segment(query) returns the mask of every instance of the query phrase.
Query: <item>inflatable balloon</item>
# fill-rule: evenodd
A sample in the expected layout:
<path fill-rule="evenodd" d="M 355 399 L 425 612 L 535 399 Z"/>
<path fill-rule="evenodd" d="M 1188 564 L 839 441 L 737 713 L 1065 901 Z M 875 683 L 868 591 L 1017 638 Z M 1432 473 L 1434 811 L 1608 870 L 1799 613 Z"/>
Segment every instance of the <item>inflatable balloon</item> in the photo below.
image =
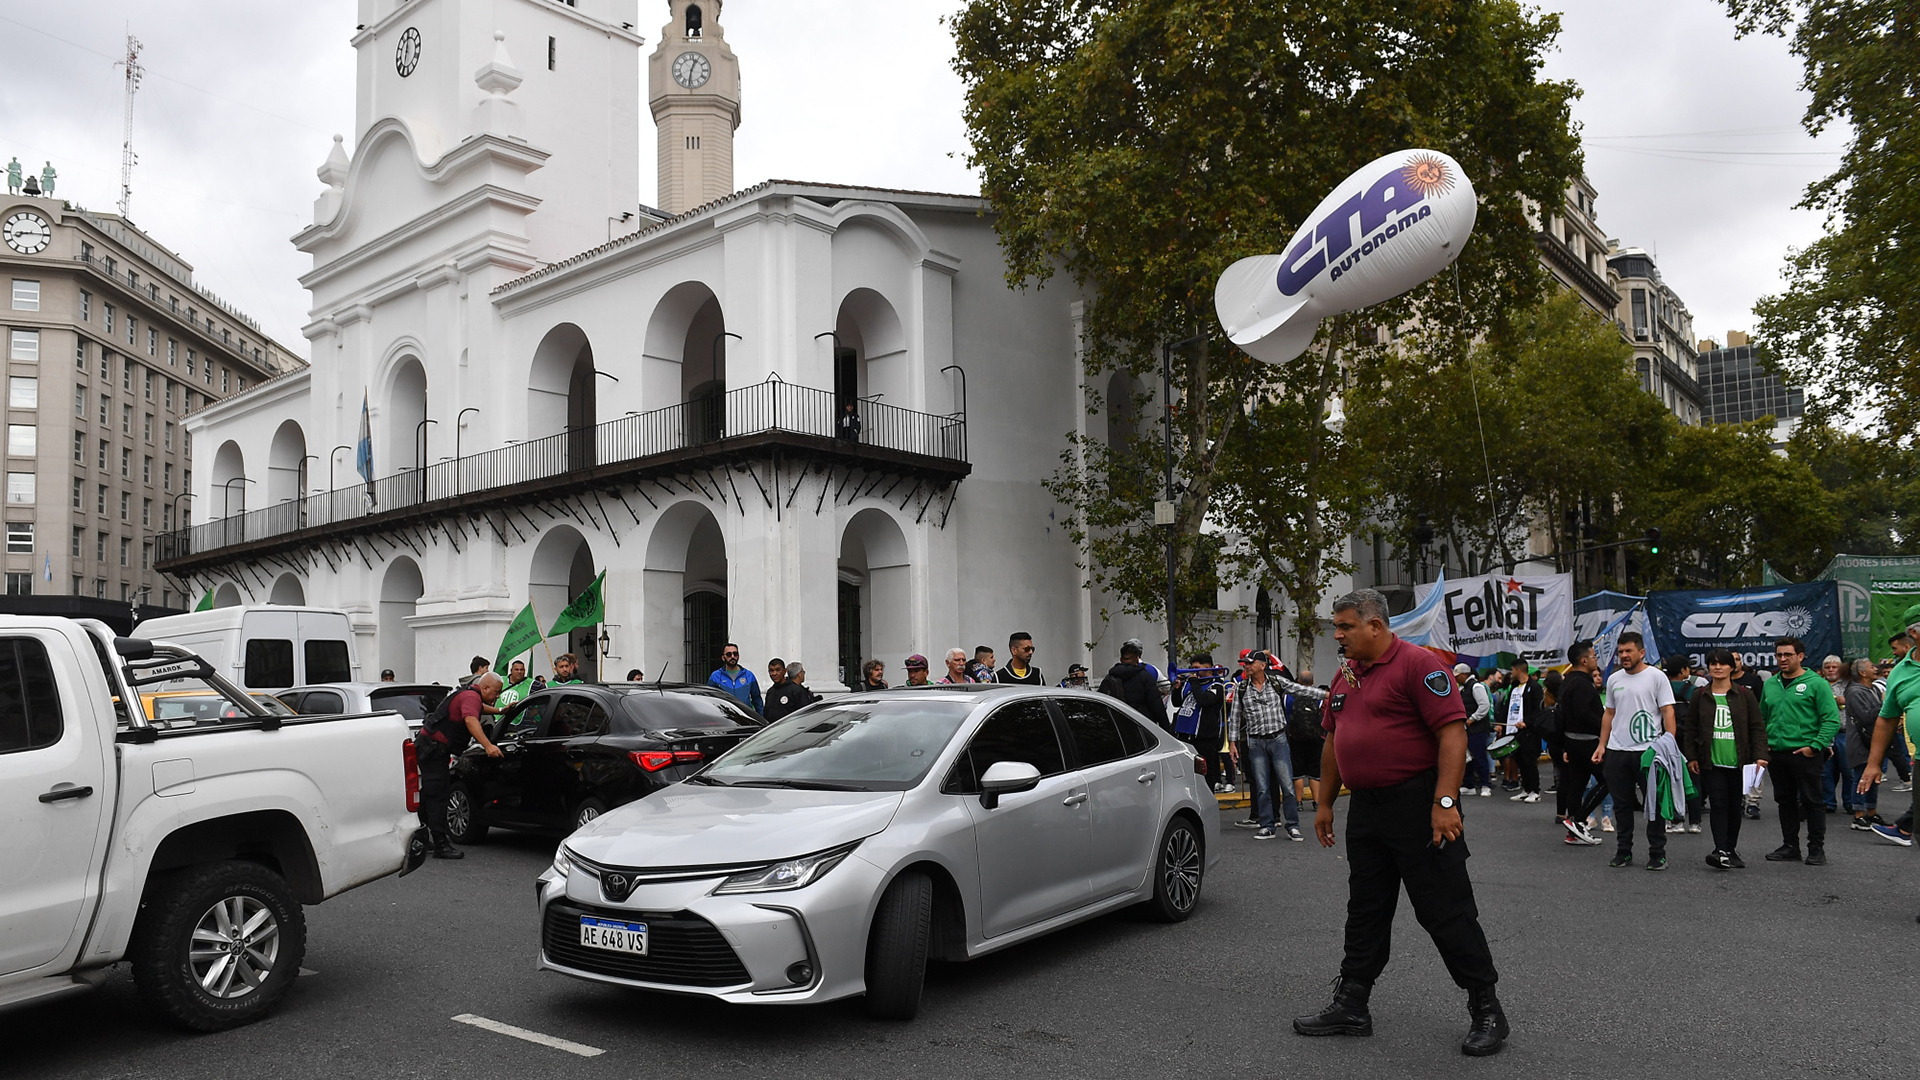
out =
<path fill-rule="evenodd" d="M 1378 303 L 1406 292 L 1445 268 L 1457 257 L 1471 233 L 1478 209 L 1474 189 L 1458 163 L 1444 152 L 1410 148 L 1381 157 L 1353 173 L 1319 204 L 1282 253 L 1241 259 L 1223 272 L 1216 288 L 1216 312 L 1231 342 L 1255 358 L 1272 364 L 1288 361 L 1308 348 L 1322 319 Z"/>

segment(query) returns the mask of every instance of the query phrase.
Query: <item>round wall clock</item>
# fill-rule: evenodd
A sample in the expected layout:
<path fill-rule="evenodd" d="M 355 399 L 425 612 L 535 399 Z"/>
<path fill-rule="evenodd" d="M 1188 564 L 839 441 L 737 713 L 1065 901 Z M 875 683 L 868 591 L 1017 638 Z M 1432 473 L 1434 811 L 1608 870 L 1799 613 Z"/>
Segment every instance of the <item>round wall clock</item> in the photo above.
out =
<path fill-rule="evenodd" d="M 8 246 L 23 254 L 36 254 L 45 249 L 51 241 L 51 230 L 48 222 L 37 214 L 22 211 L 9 216 L 0 230 Z"/>
<path fill-rule="evenodd" d="M 396 51 L 396 70 L 402 78 L 410 76 L 416 69 L 419 61 L 422 45 L 421 35 L 417 28 L 409 27 L 402 33 Z"/>
<path fill-rule="evenodd" d="M 673 62 L 671 70 L 675 81 L 684 88 L 692 89 L 699 88 L 709 79 L 712 69 L 710 61 L 699 52 L 687 51 L 679 55 Z"/>

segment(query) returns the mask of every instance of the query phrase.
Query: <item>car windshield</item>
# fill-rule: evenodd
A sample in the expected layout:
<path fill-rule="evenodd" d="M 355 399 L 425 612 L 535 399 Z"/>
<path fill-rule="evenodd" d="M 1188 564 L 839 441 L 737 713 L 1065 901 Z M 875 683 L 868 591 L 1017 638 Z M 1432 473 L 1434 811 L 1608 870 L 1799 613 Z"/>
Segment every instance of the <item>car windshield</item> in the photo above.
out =
<path fill-rule="evenodd" d="M 662 691 L 643 691 L 623 693 L 615 729 L 621 733 L 697 729 L 726 729 L 759 724 L 758 719 L 731 699 L 716 695 Z"/>
<path fill-rule="evenodd" d="M 393 710 L 410 722 L 417 721 L 424 722 L 448 691 L 446 687 L 373 690 L 369 696 L 373 711 Z"/>
<path fill-rule="evenodd" d="M 204 694 L 184 693 L 164 693 L 151 696 L 149 712 L 153 722 L 170 726 L 191 726 L 196 723 L 213 723 L 225 720 L 253 719 L 244 710 L 220 694 L 210 691 Z M 271 714 L 286 716 L 295 714 L 276 698 L 263 693 L 253 693 L 252 697 Z"/>
<path fill-rule="evenodd" d="M 919 784 L 976 702 L 944 701 L 916 697 L 879 701 L 857 701 L 818 704 L 777 722 L 747 739 L 694 778 L 696 782 L 729 786 L 762 786 L 874 791 L 902 791 Z"/>

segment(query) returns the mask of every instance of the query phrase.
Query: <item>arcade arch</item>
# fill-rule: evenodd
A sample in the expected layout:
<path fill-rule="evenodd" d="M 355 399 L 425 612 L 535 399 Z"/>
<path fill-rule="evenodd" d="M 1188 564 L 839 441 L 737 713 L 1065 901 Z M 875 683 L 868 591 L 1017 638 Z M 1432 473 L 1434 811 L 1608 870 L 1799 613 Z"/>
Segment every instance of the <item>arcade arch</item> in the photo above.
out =
<path fill-rule="evenodd" d="M 839 598 L 840 664 L 845 682 L 856 687 L 861 679 L 860 668 L 866 659 L 877 657 L 887 662 L 889 670 L 899 669 L 900 659 L 914 650 L 910 552 L 901 526 L 884 511 L 871 507 L 854 514 L 844 527 L 839 554 Z"/>
<path fill-rule="evenodd" d="M 416 679 L 415 631 L 409 620 L 417 613 L 417 601 L 425 591 L 419 566 L 409 557 L 399 556 L 389 564 L 382 579 L 378 619 L 379 668 L 394 670 L 397 681 L 410 682 Z"/>
<path fill-rule="evenodd" d="M 246 476 L 244 454 L 236 441 L 229 440 L 222 443 L 215 454 L 211 476 L 212 484 L 210 493 L 220 508 L 220 516 L 224 518 L 243 514 L 246 509 Z"/>
<path fill-rule="evenodd" d="M 543 627 L 551 626 L 574 597 L 591 585 L 598 572 L 590 544 L 577 528 L 562 524 L 548 531 L 536 546 L 529 569 L 528 594 Z M 571 651 L 579 657 L 579 678 L 591 681 L 600 679 L 597 642 L 598 626 L 577 628 L 568 632 L 564 640 L 548 643 L 554 656 Z M 548 662 L 543 649 L 528 666 L 537 671 Z"/>
<path fill-rule="evenodd" d="M 267 474 L 267 506 L 277 506 L 284 502 L 303 500 L 306 489 L 306 442 L 303 430 L 297 421 L 288 418 L 276 431 L 270 445 Z"/>
<path fill-rule="evenodd" d="M 586 468 L 594 464 L 594 430 L 597 420 L 597 382 L 593 349 L 583 330 L 573 323 L 562 323 L 549 331 L 536 349 L 528 375 L 528 442 L 568 432 L 568 460 L 570 468 Z"/>
<path fill-rule="evenodd" d="M 230 582 L 220 585 L 214 591 L 214 607 L 219 608 L 240 606 L 244 601 L 237 586 Z"/>
<path fill-rule="evenodd" d="M 304 606 L 306 602 L 303 586 L 298 577 L 291 573 L 285 573 L 276 579 L 269 596 L 268 604 L 280 606 Z"/>
<path fill-rule="evenodd" d="M 836 410 L 843 410 L 847 401 L 857 399 L 880 400 L 890 406 L 911 408 L 906 339 L 901 322 L 892 304 L 881 293 L 869 288 L 855 288 L 843 298 L 837 313 L 834 376 Z"/>
<path fill-rule="evenodd" d="M 671 681 L 703 682 L 719 662 L 720 649 L 729 636 L 728 607 L 730 588 L 725 536 L 713 512 L 702 503 L 685 501 L 669 506 L 651 531 L 645 563 L 644 588 L 647 653 L 645 671 Z"/>

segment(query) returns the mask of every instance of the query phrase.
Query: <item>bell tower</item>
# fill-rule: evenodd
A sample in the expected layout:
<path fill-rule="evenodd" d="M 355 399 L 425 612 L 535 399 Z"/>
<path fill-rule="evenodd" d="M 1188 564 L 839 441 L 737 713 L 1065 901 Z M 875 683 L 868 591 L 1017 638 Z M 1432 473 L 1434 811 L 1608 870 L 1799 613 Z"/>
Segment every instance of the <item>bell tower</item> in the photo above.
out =
<path fill-rule="evenodd" d="M 660 208 L 674 215 L 733 192 L 733 134 L 741 119 L 737 58 L 726 45 L 719 21 L 722 0 L 669 0 L 670 18 L 649 61 L 649 103 L 657 126 L 659 179 L 657 198 Z"/>

